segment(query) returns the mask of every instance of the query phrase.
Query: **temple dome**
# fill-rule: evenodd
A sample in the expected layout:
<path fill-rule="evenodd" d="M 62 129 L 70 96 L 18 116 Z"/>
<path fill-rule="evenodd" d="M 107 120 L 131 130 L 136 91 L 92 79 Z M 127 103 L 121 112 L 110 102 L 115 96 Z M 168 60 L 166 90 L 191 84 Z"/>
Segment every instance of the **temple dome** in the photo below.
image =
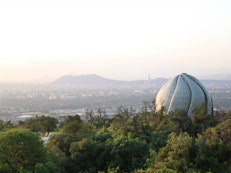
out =
<path fill-rule="evenodd" d="M 207 114 L 212 116 L 213 112 L 213 106 L 212 99 L 205 87 L 203 86 L 199 80 L 192 76 L 185 73 L 181 73 L 183 74 L 178 75 L 175 77 L 166 82 L 157 94 L 156 99 L 156 112 L 160 111 L 164 106 L 165 110 L 165 113 L 169 114 L 168 113 L 177 109 L 180 109 L 185 110 L 190 118 L 193 118 L 193 111 L 200 105 L 204 103 L 206 105 L 207 109 Z"/>

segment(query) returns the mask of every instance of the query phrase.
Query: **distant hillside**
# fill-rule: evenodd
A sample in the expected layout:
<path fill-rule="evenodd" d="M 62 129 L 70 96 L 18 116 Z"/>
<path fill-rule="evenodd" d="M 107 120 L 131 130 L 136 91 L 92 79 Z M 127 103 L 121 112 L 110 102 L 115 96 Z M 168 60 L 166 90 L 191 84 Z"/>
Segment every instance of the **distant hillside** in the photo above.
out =
<path fill-rule="evenodd" d="M 221 74 L 216 74 L 204 76 L 199 77 L 199 79 L 208 80 L 231 80 L 231 73 L 225 73 Z"/>
<path fill-rule="evenodd" d="M 75 76 L 69 75 L 63 76 L 50 83 L 51 85 L 62 86 L 84 87 L 92 88 L 119 87 L 147 87 L 152 86 L 159 87 L 163 85 L 167 80 L 168 79 L 163 78 L 159 78 L 151 80 L 144 80 L 128 81 L 124 81 L 108 79 L 94 74 L 90 74 L 88 75 L 81 75 Z"/>
<path fill-rule="evenodd" d="M 67 87 L 82 88 L 86 89 L 113 88 L 150 88 L 150 87 L 156 90 L 160 89 L 168 79 L 166 78 L 158 78 L 150 80 L 143 80 L 125 81 L 108 79 L 97 75 L 95 74 L 90 74 L 86 75 L 81 75 L 75 76 L 69 75 L 63 76 L 50 83 L 51 86 Z M 217 76 L 215 75 L 210 75 L 212 76 L 207 76 L 208 78 L 199 77 L 198 79 L 210 90 L 214 88 L 220 87 L 231 86 L 231 78 L 229 81 L 229 75 L 226 75 L 226 77 L 222 77 L 222 75 Z"/>
<path fill-rule="evenodd" d="M 113 80 L 107 79 L 97 75 L 93 74 L 88 74 L 90 75 L 83 75 L 75 76 L 69 75 L 63 76 L 52 82 L 52 84 L 59 85 L 88 85 L 95 84 L 93 85 L 106 84 L 112 84 L 116 82 Z"/>

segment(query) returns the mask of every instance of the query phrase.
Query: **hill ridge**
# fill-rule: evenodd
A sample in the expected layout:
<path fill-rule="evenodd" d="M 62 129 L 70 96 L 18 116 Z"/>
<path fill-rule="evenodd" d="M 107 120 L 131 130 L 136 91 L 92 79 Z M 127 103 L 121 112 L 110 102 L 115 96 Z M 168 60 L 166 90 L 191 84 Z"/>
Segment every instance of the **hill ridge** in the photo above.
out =
<path fill-rule="evenodd" d="M 75 75 L 77 76 L 71 75 L 66 75 L 62 76 L 49 84 L 54 85 L 65 85 L 85 87 L 91 87 L 89 86 L 96 87 L 120 87 L 139 86 L 146 86 L 155 84 L 156 85 L 157 83 L 161 85 L 167 81 L 167 78 L 158 78 L 150 80 L 135 80 L 131 81 L 117 80 L 110 79 L 94 74 L 88 74 L 84 75 Z"/>

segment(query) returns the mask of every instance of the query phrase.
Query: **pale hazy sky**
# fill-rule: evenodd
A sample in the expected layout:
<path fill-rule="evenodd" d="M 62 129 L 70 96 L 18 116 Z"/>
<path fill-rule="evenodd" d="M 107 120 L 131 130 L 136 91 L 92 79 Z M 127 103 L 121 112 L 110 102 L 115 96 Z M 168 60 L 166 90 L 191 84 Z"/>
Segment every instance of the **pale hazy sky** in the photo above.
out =
<path fill-rule="evenodd" d="M 0 0 L 0 82 L 42 81 L 51 80 L 63 75 L 70 74 L 78 75 L 83 74 L 97 74 L 108 78 L 125 80 L 146 79 L 149 73 L 152 78 L 159 77 L 172 77 L 180 73 L 185 72 L 195 76 L 231 72 L 231 0 L 149 0 L 91 0 L 74 1 L 68 0 L 27 0 L 23 1 L 19 0 Z"/>

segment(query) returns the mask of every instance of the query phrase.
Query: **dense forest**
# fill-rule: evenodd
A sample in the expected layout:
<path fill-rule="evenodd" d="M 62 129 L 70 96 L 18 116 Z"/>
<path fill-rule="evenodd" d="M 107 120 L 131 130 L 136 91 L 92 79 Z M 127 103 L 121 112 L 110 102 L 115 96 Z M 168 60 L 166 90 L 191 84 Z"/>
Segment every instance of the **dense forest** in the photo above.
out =
<path fill-rule="evenodd" d="M 145 106 L 141 112 L 137 113 L 127 108 L 119 107 L 116 115 L 112 118 L 107 118 L 103 110 L 99 109 L 97 113 L 90 111 L 86 112 L 83 119 L 78 115 L 61 117 L 57 118 L 46 116 L 41 116 L 25 120 L 14 124 L 10 121 L 0 121 L 0 173 L 107 173 L 151 173 L 155 172 L 160 173 L 231 173 L 231 112 L 215 112 L 214 116 L 206 115 L 206 110 L 203 105 L 194 110 L 194 118 L 190 119 L 185 112 L 181 110 L 177 110 L 166 115 L 163 110 L 157 113 Z"/>

